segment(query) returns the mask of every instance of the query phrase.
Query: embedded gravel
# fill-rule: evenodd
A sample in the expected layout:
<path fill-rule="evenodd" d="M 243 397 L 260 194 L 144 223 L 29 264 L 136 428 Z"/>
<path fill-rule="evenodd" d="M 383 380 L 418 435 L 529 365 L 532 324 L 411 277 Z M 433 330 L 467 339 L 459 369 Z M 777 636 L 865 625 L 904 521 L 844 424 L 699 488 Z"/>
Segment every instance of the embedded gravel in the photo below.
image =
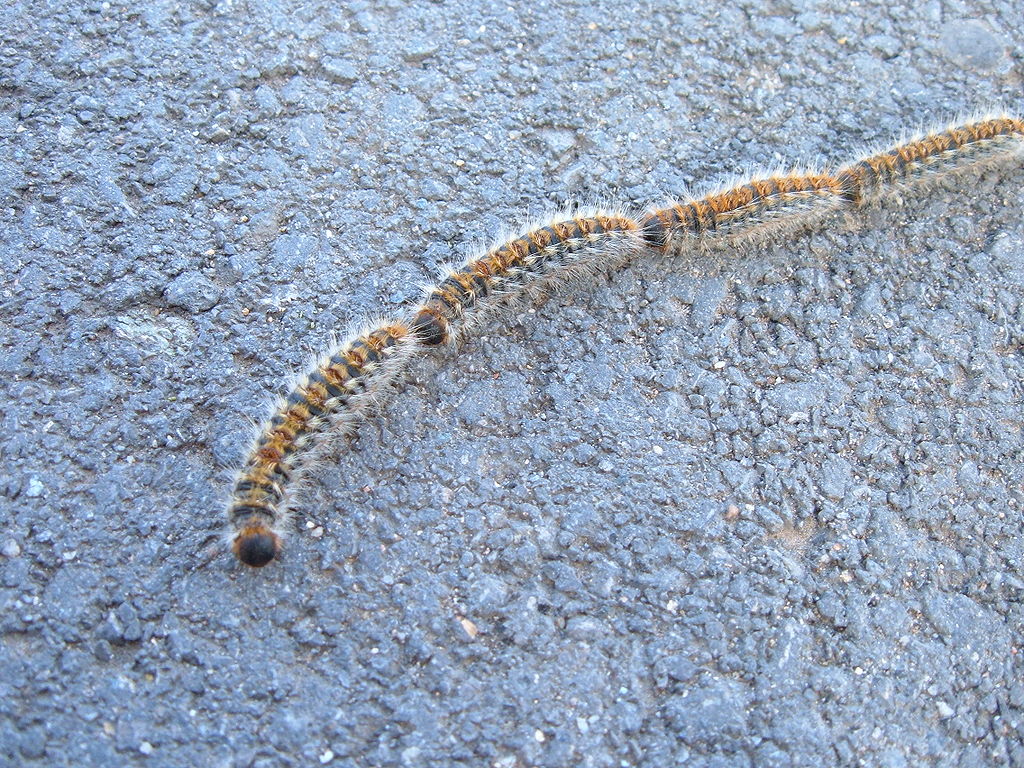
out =
<path fill-rule="evenodd" d="M 1024 112 L 1024 18 L 1012 0 L 829 3 L 485 2 L 49 2 L 9 1 L 0 38 L 0 367 L 4 397 L 0 446 L 0 763 L 10 765 L 308 766 L 1024 766 L 1024 355 L 1024 169 L 1013 162 L 749 250 L 638 262 L 498 320 L 458 348 L 418 361 L 396 397 L 319 470 L 280 563 L 244 571 L 223 548 L 225 486 L 267 401 L 335 332 L 416 298 L 438 269 L 514 222 L 578 199 L 645 205 L 762 166 L 841 161 L 917 126 L 997 103 Z"/>

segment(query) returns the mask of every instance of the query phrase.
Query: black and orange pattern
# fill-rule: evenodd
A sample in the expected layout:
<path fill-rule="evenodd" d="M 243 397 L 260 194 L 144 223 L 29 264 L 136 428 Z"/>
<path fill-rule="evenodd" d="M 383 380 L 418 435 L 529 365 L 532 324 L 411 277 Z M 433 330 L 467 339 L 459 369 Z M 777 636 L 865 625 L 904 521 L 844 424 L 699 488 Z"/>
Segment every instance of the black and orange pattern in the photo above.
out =
<path fill-rule="evenodd" d="M 1024 133 L 1024 120 L 1006 116 L 998 116 L 974 121 L 925 134 L 894 146 L 883 152 L 866 156 L 837 171 L 834 175 L 842 186 L 844 195 L 852 204 L 859 205 L 872 201 L 903 185 L 938 177 L 1009 153 L 1020 152 Z"/>
<path fill-rule="evenodd" d="M 481 256 L 452 271 L 430 291 L 413 318 L 412 327 L 422 344 L 435 346 L 449 341 L 470 312 L 489 299 L 497 300 L 518 292 L 519 288 L 540 278 L 556 275 L 584 259 L 602 267 L 608 265 L 610 259 L 625 258 L 640 251 L 643 245 L 638 222 L 624 214 L 595 211 L 587 215 L 555 221 L 529 229 L 519 236 L 488 250 Z"/>
<path fill-rule="evenodd" d="M 717 238 L 756 237 L 770 233 L 771 225 L 778 223 L 791 224 L 800 219 L 834 210 L 842 205 L 842 186 L 833 176 L 815 173 L 799 174 L 774 174 L 763 178 L 753 178 L 729 189 L 648 212 L 639 225 L 649 245 L 666 252 L 681 250 L 694 240 L 707 243 Z"/>
<path fill-rule="evenodd" d="M 388 385 L 400 371 L 410 350 L 408 326 L 392 320 L 374 329 L 357 334 L 320 360 L 313 369 L 299 380 L 288 395 L 278 404 L 272 417 L 263 425 L 233 488 L 227 515 L 233 531 L 232 549 L 244 564 L 261 568 L 280 553 L 283 530 L 291 510 L 288 491 L 311 460 L 316 439 L 330 428 L 344 429 L 372 404 L 373 397 Z"/>
<path fill-rule="evenodd" d="M 1024 120 L 996 115 L 922 135 L 829 172 L 793 172 L 754 176 L 721 191 L 654 209 L 639 217 L 622 210 L 585 210 L 537 224 L 447 272 L 405 319 L 387 321 L 354 335 L 325 356 L 276 405 L 273 415 L 262 427 L 235 482 L 228 508 L 232 548 L 242 563 L 259 568 L 276 558 L 293 504 L 291 494 L 309 468 L 324 437 L 351 429 L 394 380 L 400 377 L 412 355 L 450 341 L 485 312 L 528 293 L 621 264 L 644 252 L 679 254 L 701 247 L 761 239 L 837 210 L 851 210 L 884 197 L 906 185 L 941 178 L 977 164 L 1024 153 Z"/>

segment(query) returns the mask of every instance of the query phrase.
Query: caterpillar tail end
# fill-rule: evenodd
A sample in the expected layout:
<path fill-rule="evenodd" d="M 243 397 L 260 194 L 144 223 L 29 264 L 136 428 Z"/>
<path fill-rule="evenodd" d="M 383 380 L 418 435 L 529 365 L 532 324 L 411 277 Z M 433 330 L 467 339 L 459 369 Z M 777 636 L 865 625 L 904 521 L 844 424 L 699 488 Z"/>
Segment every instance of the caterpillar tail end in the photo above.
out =
<path fill-rule="evenodd" d="M 242 563 L 250 567 L 261 568 L 280 556 L 282 542 L 280 537 L 264 525 L 260 524 L 243 527 L 235 537 L 232 544 L 232 548 L 235 554 Z"/>

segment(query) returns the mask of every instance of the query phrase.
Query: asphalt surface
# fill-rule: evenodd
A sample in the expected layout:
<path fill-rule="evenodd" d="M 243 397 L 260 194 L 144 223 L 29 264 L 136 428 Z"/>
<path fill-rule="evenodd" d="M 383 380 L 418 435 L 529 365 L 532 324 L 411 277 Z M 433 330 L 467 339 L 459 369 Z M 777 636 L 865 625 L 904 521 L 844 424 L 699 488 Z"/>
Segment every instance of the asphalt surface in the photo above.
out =
<path fill-rule="evenodd" d="M 1024 765 L 1024 434 L 1024 169 L 1011 163 L 742 252 L 639 262 L 502 319 L 460 347 L 416 363 L 398 395 L 318 471 L 281 562 L 257 572 L 238 567 L 222 543 L 226 484 L 266 403 L 336 331 L 416 298 L 437 269 L 513 222 L 575 200 L 647 204 L 760 166 L 843 160 L 912 128 L 997 103 L 1024 112 L 1024 20 L 1017 2 L 819 3 L 377 3 L 178 2 L 42 4 L 13 0 L 0 33 L 0 230 L 2 411 L 0 497 L 0 757 L 2 765 L 327 766 L 985 766 Z"/>

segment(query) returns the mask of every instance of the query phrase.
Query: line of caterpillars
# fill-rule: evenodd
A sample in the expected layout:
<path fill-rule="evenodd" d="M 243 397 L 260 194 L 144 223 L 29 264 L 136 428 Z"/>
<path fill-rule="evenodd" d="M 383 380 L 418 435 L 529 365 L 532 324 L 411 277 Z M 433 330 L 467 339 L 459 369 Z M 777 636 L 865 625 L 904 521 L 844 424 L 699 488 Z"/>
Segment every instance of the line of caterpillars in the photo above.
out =
<path fill-rule="evenodd" d="M 389 319 L 372 328 L 356 332 L 321 359 L 276 406 L 272 417 L 264 423 L 234 484 L 228 508 L 230 546 L 243 564 L 260 568 L 279 556 L 297 481 L 308 468 L 312 451 L 323 436 L 350 429 L 404 370 L 412 354 L 447 343 L 484 312 L 526 291 L 620 264 L 645 251 L 671 254 L 689 252 L 703 245 L 760 238 L 832 211 L 858 208 L 901 187 L 1024 151 L 1024 121 L 1006 115 L 985 118 L 922 135 L 876 154 L 870 154 L 832 172 L 771 174 L 753 178 L 732 188 L 652 210 L 636 218 L 622 211 L 593 210 L 538 226 L 485 251 L 448 273 L 404 319 Z"/>

